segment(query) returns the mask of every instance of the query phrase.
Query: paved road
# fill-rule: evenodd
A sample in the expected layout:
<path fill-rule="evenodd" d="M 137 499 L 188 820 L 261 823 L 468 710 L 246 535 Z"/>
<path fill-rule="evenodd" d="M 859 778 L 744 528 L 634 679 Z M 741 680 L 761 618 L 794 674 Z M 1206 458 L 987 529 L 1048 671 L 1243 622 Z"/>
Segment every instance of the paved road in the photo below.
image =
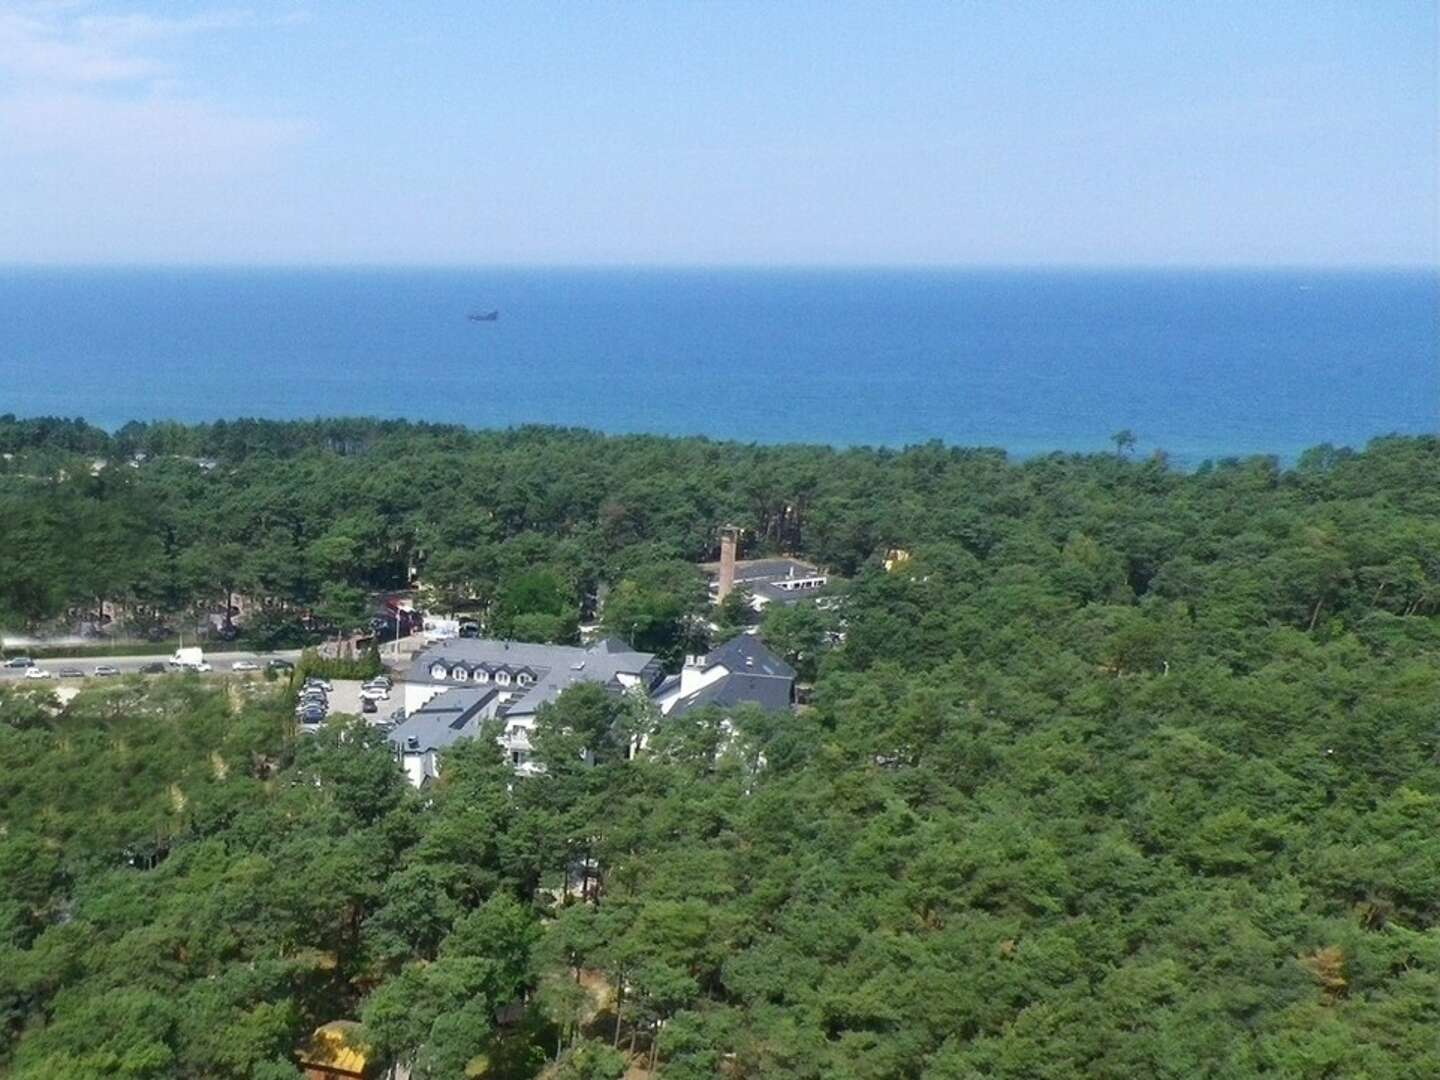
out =
<path fill-rule="evenodd" d="M 47 657 L 36 661 L 38 666 L 56 675 L 61 668 L 69 667 L 78 668 L 90 676 L 96 666 L 104 664 L 116 667 L 124 674 L 135 673 L 146 664 L 166 661 L 169 654 L 156 655 L 122 656 Z M 296 663 L 301 651 L 292 649 L 261 653 L 248 651 L 205 652 L 205 659 L 214 667 L 214 674 L 229 673 L 233 662 L 242 659 L 254 660 L 263 666 L 268 659 L 279 657 Z M 403 638 L 398 642 L 385 642 L 381 649 L 382 659 L 388 669 L 397 674 L 403 672 L 408 665 L 413 652 L 424 646 L 426 639 L 422 634 L 416 634 Z M 24 670 L 0 666 L 0 682 L 24 677 Z M 23 649 L 10 649 L 10 655 L 24 655 Z"/>
<path fill-rule="evenodd" d="M 46 658 L 37 660 L 37 666 L 56 674 L 63 668 L 70 667 L 79 668 L 89 676 L 97 665 L 109 665 L 117 668 L 123 673 L 134 673 L 147 664 L 166 661 L 167 655 L 148 655 L 144 656 L 94 656 L 63 658 Z M 270 653 L 261 653 L 241 651 L 205 653 L 205 659 L 214 666 L 214 673 L 229 673 L 234 661 L 242 659 L 252 660 L 263 665 L 267 660 L 278 657 L 294 662 L 299 658 L 300 650 L 281 650 Z M 18 679 L 24 677 L 24 669 L 0 667 L 0 679 Z"/>

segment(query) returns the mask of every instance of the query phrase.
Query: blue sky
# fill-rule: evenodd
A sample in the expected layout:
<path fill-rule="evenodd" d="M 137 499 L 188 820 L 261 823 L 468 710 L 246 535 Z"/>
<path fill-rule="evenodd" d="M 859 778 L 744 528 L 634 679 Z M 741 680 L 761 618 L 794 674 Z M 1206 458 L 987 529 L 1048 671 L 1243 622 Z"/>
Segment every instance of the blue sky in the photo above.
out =
<path fill-rule="evenodd" d="M 253 5 L 0 0 L 0 261 L 53 263 L 1054 264 L 1433 265 L 1437 259 L 1437 20 L 1435 0 L 1145 0 L 876 2 L 366 3 L 316 0 Z"/>

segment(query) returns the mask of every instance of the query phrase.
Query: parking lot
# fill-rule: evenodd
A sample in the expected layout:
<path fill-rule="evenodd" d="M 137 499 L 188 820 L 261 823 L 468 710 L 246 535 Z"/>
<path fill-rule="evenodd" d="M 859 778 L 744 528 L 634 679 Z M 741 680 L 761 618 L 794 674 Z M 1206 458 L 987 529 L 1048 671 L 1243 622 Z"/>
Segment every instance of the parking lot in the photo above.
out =
<path fill-rule="evenodd" d="M 362 683 L 358 680 L 332 679 L 333 689 L 329 695 L 330 710 L 332 714 L 340 713 L 352 715 L 362 715 L 359 693 Z"/>
<path fill-rule="evenodd" d="M 389 700 L 377 700 L 377 711 L 373 713 L 363 713 L 360 694 L 362 682 L 358 680 L 335 679 L 330 681 L 334 688 L 328 693 L 329 715 L 341 714 L 361 716 L 371 723 L 376 724 L 388 718 L 399 705 L 402 696 L 397 690 L 391 689 Z"/>

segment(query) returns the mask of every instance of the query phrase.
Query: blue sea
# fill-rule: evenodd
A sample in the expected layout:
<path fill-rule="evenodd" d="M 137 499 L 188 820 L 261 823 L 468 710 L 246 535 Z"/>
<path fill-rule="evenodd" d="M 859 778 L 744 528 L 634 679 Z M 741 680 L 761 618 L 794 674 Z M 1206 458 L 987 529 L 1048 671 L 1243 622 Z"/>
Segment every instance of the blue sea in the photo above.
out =
<path fill-rule="evenodd" d="M 1440 431 L 1440 276 L 1436 272 L 591 270 L 2 269 L 0 273 L 0 414 L 81 416 L 112 429 L 128 420 L 367 415 L 504 427 L 531 422 L 766 442 L 903 445 L 929 440 L 1002 447 L 1016 454 L 1106 449 L 1113 431 L 1131 428 L 1143 453 L 1160 447 L 1182 466 L 1221 456 L 1267 453 L 1289 459 L 1322 441 L 1359 447 L 1378 434 Z M 495 323 L 468 322 L 466 313 L 495 308 Z"/>

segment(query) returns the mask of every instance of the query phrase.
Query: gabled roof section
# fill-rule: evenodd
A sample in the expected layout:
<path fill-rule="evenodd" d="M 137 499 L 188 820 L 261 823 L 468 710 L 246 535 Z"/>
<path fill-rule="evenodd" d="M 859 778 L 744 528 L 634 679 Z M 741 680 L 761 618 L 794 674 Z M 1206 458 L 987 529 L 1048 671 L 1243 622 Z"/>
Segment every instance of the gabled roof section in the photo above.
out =
<path fill-rule="evenodd" d="M 479 733 L 489 705 L 500 693 L 494 688 L 481 689 L 455 688 L 442 691 L 392 730 L 388 736 L 389 742 L 398 748 L 413 753 L 445 748 L 462 738 L 472 737 Z"/>
<path fill-rule="evenodd" d="M 790 708 L 791 680 L 770 676 L 757 676 L 742 674 L 730 674 L 675 702 L 668 715 L 673 718 L 689 711 L 706 707 L 733 708 L 746 704 L 753 704 L 768 712 L 783 712 Z"/>
<path fill-rule="evenodd" d="M 594 651 L 609 654 L 627 653 L 632 651 L 630 646 L 621 639 L 613 635 L 608 635 L 605 637 L 597 640 L 590 646 L 588 651 Z"/>
<path fill-rule="evenodd" d="M 757 635 L 745 633 L 739 635 L 708 653 L 703 666 L 707 668 L 722 664 L 731 674 L 742 674 L 794 680 L 796 673 L 792 667 L 767 647 Z"/>

